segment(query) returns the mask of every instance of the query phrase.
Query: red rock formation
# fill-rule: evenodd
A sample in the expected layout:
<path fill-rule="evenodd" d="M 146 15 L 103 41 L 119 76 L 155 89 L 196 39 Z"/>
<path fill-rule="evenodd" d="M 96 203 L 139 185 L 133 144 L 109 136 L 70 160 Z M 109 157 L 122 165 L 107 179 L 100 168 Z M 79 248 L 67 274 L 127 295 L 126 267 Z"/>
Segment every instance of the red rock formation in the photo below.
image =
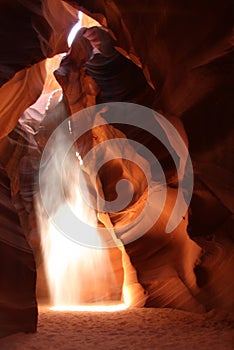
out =
<path fill-rule="evenodd" d="M 145 236 L 126 247 L 127 251 L 138 274 L 139 280 L 150 294 L 146 306 L 165 306 L 196 310 L 200 309 L 199 303 L 208 308 L 219 307 L 229 310 L 233 307 L 232 296 L 233 232 L 233 125 L 231 111 L 233 73 L 231 36 L 233 5 L 231 0 L 226 1 L 216 0 L 209 4 L 201 0 L 194 2 L 172 1 L 168 0 L 136 2 L 132 5 L 125 1 L 51 1 L 43 0 L 32 3 L 25 0 L 1 2 L 0 26 L 2 34 L 0 40 L 0 159 L 4 181 L 1 187 L 1 198 L 5 198 L 6 192 L 7 165 L 12 156 L 17 163 L 17 152 L 6 143 L 6 137 L 13 129 L 26 108 L 33 104 L 41 94 L 46 74 L 43 60 L 67 49 L 66 36 L 76 17 L 75 9 L 81 9 L 107 27 L 112 35 L 116 50 L 132 60 L 139 68 L 128 61 L 129 66 L 140 74 L 142 67 L 146 80 L 141 76 L 138 81 L 144 88 L 144 93 L 138 95 L 134 102 L 152 106 L 178 125 L 183 133 L 187 135 L 195 172 L 195 187 L 189 213 L 189 234 L 197 243 L 193 242 L 186 233 L 186 220 L 169 237 L 165 238 L 165 224 L 174 201 L 177 183 L 171 161 L 164 149 L 159 148 L 157 143 L 133 129 L 129 129 L 118 126 L 128 137 L 134 135 L 153 150 L 164 165 L 168 185 L 172 186 L 166 205 L 168 209 L 161 216 L 157 227 L 153 227 Z M 94 103 L 96 99 L 105 96 L 105 86 L 96 75 L 95 66 L 80 67 L 89 57 L 80 44 L 85 42 L 90 48 L 89 37 L 83 36 L 78 46 L 74 46 L 56 74 L 65 92 L 67 104 L 72 112 Z M 7 192 L 7 210 L 2 211 L 1 223 L 11 226 L 13 220 L 13 240 L 4 241 L 4 230 L 0 230 L 1 254 L 1 264 L 12 264 L 11 272 L 16 268 L 18 256 L 22 257 L 20 265 L 23 271 L 33 267 L 31 252 L 16 252 L 15 247 L 23 236 L 21 226 L 13 207 L 8 183 Z M 30 272 L 19 302 L 21 306 L 33 300 L 35 274 Z M 18 315 L 14 292 L 10 301 L 4 301 L 0 312 L 8 313 L 22 322 L 22 315 Z M 8 286 L 4 291 L 2 299 L 14 289 L 14 273 L 9 281 L 2 274 L 0 282 Z M 35 303 L 26 321 L 34 326 L 23 329 L 35 330 Z M 202 262 L 194 270 L 201 246 L 203 250 Z M 9 175 L 14 196 L 20 189 Z M 20 330 L 14 323 L 9 332 Z M 66 93 L 66 84 L 70 84 L 70 94 Z M 89 70 L 96 83 L 85 73 Z M 25 269 L 24 263 L 29 257 L 30 262 Z M 119 100 L 129 101 L 123 94 Z M 80 61 L 75 61 L 78 53 Z M 127 59 L 119 55 L 121 61 Z"/>
<path fill-rule="evenodd" d="M 1 194 L 0 201 L 0 217 L 1 223 L 0 236 L 1 234 L 0 245 L 1 266 L 0 273 L 0 337 L 19 331 L 32 332 L 36 331 L 37 317 L 37 303 L 35 295 L 36 277 L 36 268 L 32 250 L 27 241 L 24 233 L 20 225 L 19 218 L 12 202 L 10 184 L 9 178 L 1 165 L 0 168 L 0 190 Z"/>

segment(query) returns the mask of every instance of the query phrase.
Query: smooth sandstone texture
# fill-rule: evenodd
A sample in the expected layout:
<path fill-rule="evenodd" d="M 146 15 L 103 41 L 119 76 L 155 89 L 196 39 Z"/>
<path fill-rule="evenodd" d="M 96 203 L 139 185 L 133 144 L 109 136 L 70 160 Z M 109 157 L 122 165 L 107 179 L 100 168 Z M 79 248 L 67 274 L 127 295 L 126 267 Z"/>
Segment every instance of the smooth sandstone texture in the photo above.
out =
<path fill-rule="evenodd" d="M 5 139 L 13 129 L 26 108 L 33 104 L 41 94 L 46 76 L 43 59 L 67 50 L 66 37 L 76 17 L 76 9 L 81 9 L 109 28 L 116 50 L 132 61 L 143 70 L 145 81 L 140 79 L 143 93 L 136 96 L 134 101 L 152 107 L 177 124 L 187 140 L 194 166 L 195 182 L 194 193 L 189 212 L 188 231 L 195 244 L 186 233 L 186 219 L 170 239 L 165 236 L 165 222 L 175 197 L 177 181 L 173 165 L 164 149 L 158 148 L 158 144 L 135 130 L 118 127 L 128 137 L 133 135 L 151 148 L 162 162 L 168 184 L 170 188 L 165 211 L 156 227 L 145 236 L 127 247 L 127 251 L 138 274 L 138 279 L 149 292 L 148 306 L 166 306 L 200 311 L 200 303 L 208 309 L 218 307 L 230 311 L 233 307 L 232 291 L 233 287 L 232 269 L 233 261 L 233 156 L 232 87 L 233 77 L 231 33 L 232 23 L 232 1 L 217 0 L 207 5 L 201 0 L 185 5 L 183 1 L 175 3 L 168 0 L 141 2 L 134 2 L 134 7 L 125 1 L 75 1 L 45 0 L 34 3 L 22 0 L 14 3 L 7 1 L 1 3 L 0 21 L 3 34 L 0 40 L 0 78 L 1 82 L 0 95 L 0 158 L 4 168 L 6 163 L 2 159 L 14 157 L 12 147 L 6 146 Z M 105 74 L 95 78 L 97 65 L 89 66 L 70 65 L 69 59 L 81 53 L 83 49 L 79 47 L 67 56 L 65 75 L 57 75 L 67 98 L 66 102 L 72 112 L 93 104 L 106 96 L 104 80 Z M 15 232 L 22 231 L 21 225 L 14 215 Z M 13 258 L 4 254 L 8 260 L 3 264 L 13 263 L 17 254 L 13 252 Z M 33 288 L 25 287 L 25 298 L 33 292 Z M 32 274 L 27 280 L 32 287 L 36 274 Z M 34 310 L 28 317 L 35 326 Z M 113 86 L 113 92 L 125 77 L 120 74 L 119 84 Z M 19 245 L 19 236 L 14 234 L 14 244 Z M 6 214 L 2 219 L 10 223 L 11 217 Z M 4 253 L 10 246 L 9 241 L 3 248 Z M 8 304 L 4 304 L 3 309 L 13 309 Z M 120 100 L 126 101 L 126 95 L 120 95 Z M 82 56 L 81 62 L 85 63 L 88 57 Z M 70 88 L 70 96 L 66 91 L 66 83 Z M 9 207 L 13 203 L 8 192 Z M 91 38 L 86 36 L 82 40 L 87 42 Z M 165 248 L 157 249 L 165 241 Z M 109 64 L 110 58 L 101 62 Z M 203 254 L 200 262 L 200 246 Z M 104 179 L 104 188 L 108 184 Z M 16 187 L 11 183 L 11 189 Z M 17 331 L 16 325 L 12 331 Z"/>

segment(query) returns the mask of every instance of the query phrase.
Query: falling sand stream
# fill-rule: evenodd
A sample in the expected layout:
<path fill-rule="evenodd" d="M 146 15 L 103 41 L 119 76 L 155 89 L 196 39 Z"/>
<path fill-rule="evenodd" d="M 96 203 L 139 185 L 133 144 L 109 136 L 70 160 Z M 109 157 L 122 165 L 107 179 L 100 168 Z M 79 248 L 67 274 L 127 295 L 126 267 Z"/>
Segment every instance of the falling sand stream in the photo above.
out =
<path fill-rule="evenodd" d="M 63 135 L 59 135 L 56 145 L 56 152 L 52 152 L 50 146 L 47 156 L 41 164 L 40 175 L 40 195 L 37 200 L 38 218 L 41 234 L 41 242 L 47 279 L 50 295 L 51 304 L 55 310 L 102 310 L 110 311 L 122 309 L 132 306 L 143 306 L 146 298 L 142 286 L 137 282 L 136 272 L 131 264 L 124 247 L 116 237 L 108 215 L 103 214 L 102 222 L 108 223 L 107 239 L 112 241 L 111 248 L 107 248 L 97 223 L 98 221 L 96 212 L 90 209 L 88 205 L 84 203 L 80 187 L 77 184 L 77 173 L 80 177 L 83 173 L 79 171 L 82 164 L 78 153 L 72 148 L 66 156 L 65 162 L 61 157 L 60 147 L 64 147 L 65 141 Z M 56 180 L 56 172 L 62 172 L 61 180 L 63 189 L 62 194 L 59 189 L 60 185 Z M 89 233 L 92 237 L 92 244 L 83 244 L 82 237 L 89 237 Z M 74 218 L 79 218 L 85 225 L 80 228 Z M 72 239 L 77 233 L 80 238 Z M 66 233 L 72 231 L 72 235 Z M 61 171 L 61 164 L 64 165 Z M 82 182 L 85 188 L 85 181 Z"/>

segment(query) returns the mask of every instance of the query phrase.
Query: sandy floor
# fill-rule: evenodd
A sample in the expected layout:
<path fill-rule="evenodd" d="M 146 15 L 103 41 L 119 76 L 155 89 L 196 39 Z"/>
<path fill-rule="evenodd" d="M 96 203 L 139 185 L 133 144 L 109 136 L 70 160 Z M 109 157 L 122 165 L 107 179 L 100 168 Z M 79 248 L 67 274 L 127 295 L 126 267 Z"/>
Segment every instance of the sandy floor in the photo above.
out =
<path fill-rule="evenodd" d="M 171 349 L 222 350 L 232 350 L 233 333 L 232 322 L 225 315 L 212 311 L 207 314 L 196 314 L 170 309 L 136 309 L 114 312 L 99 313 L 85 312 L 59 312 L 51 311 L 45 308 L 41 308 L 40 312 L 38 330 L 37 334 L 24 334 L 22 333 L 10 336 L 0 340 L 0 350 L 31 350 L 35 349 L 50 350 L 94 350 L 131 349 L 138 350 L 142 349 L 151 350 Z"/>

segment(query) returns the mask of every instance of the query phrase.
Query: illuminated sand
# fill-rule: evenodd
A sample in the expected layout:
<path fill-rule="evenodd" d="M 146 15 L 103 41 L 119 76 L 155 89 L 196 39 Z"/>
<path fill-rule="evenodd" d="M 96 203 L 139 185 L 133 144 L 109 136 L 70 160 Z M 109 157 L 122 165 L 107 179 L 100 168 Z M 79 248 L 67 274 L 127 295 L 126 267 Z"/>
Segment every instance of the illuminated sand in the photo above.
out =
<path fill-rule="evenodd" d="M 50 308 L 51 311 L 64 312 L 112 312 L 125 310 L 127 309 L 127 305 L 123 303 L 113 303 L 113 302 L 109 304 L 105 303 L 107 304 L 100 303 L 102 304 L 95 303 L 91 304 L 76 305 L 54 306 Z"/>
<path fill-rule="evenodd" d="M 69 350 L 77 349 L 82 350 L 94 350 L 108 349 L 106 350 L 128 349 L 141 350 L 139 349 L 152 350 L 170 349 L 187 350 L 193 349 L 200 350 L 232 350 L 232 341 L 231 321 L 224 320 L 225 315 L 219 314 L 212 311 L 207 314 L 196 314 L 170 309 L 129 309 L 124 311 L 114 312 L 59 312 L 51 311 L 45 308 L 40 308 L 38 331 L 36 334 L 24 334 L 22 333 L 10 336 L 0 340 L 0 350 L 50 350 L 54 349 Z"/>

